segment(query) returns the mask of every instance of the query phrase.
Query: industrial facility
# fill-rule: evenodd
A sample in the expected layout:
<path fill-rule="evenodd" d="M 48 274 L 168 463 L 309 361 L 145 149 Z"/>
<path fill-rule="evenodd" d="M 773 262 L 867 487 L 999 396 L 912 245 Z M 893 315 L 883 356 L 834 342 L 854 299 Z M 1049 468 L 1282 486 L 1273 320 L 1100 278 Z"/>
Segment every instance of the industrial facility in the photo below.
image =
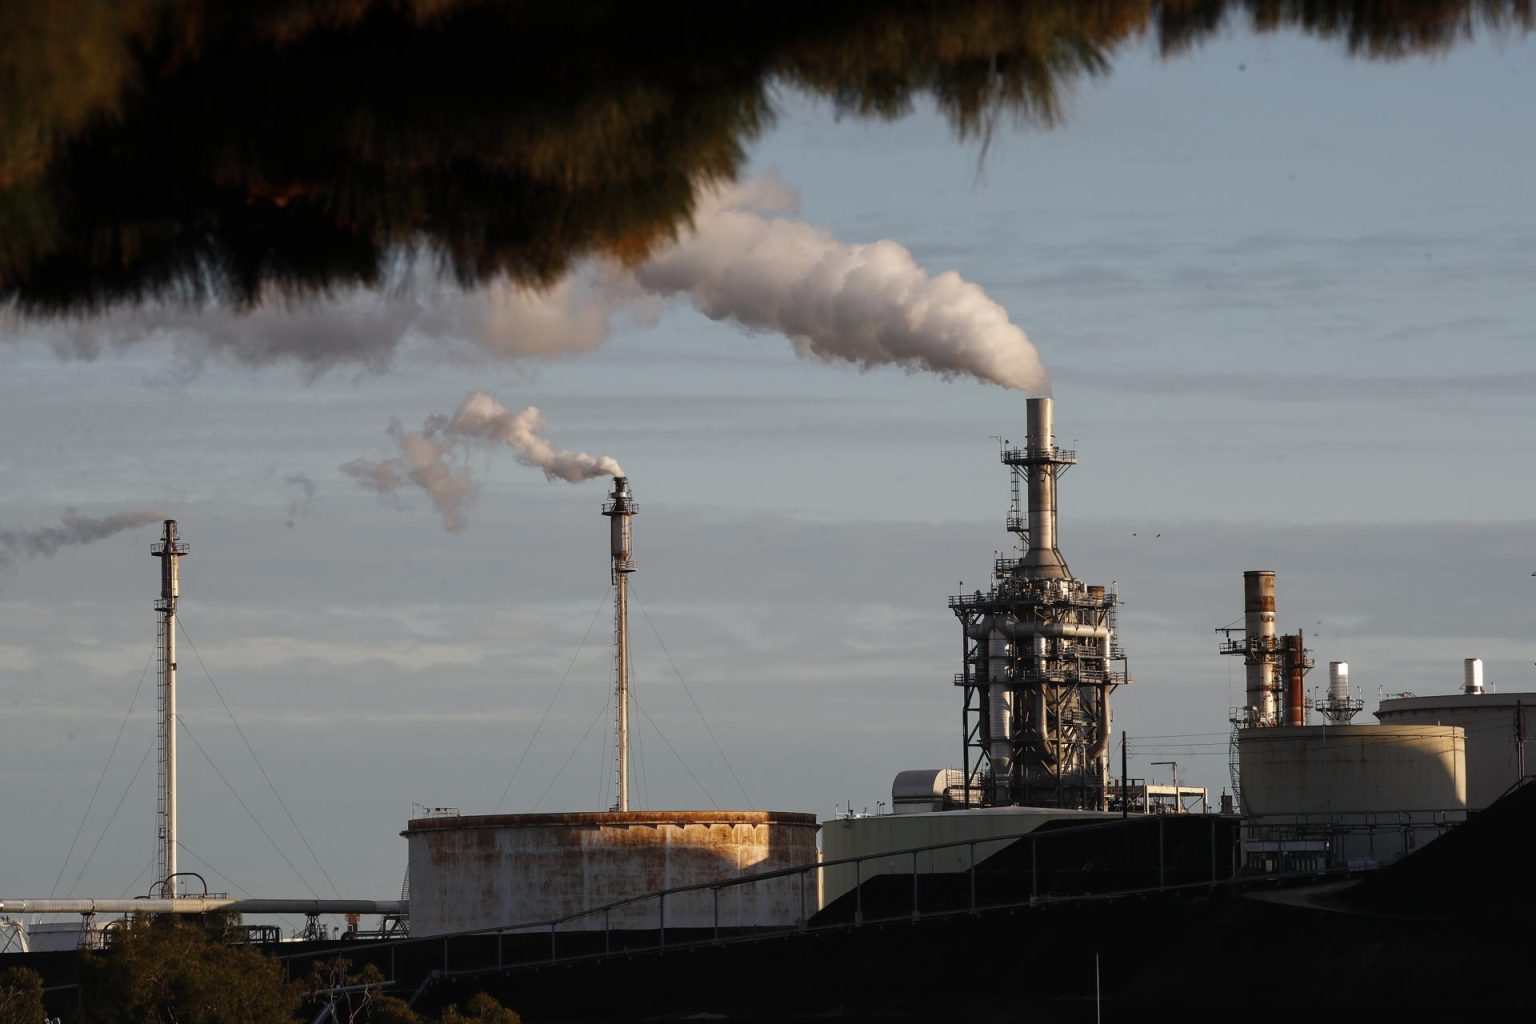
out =
<path fill-rule="evenodd" d="M 653 925 L 656 908 L 634 905 L 611 912 L 588 912 L 649 893 L 704 884 L 816 862 L 816 823 L 814 815 L 782 812 L 734 811 L 638 811 L 630 807 L 628 580 L 634 571 L 632 519 L 639 511 L 626 477 L 616 477 L 602 514 L 610 519 L 610 576 L 614 597 L 615 804 L 607 811 L 484 815 L 439 814 L 411 820 L 402 835 L 407 839 L 412 933 L 430 935 L 489 928 L 545 927 L 554 919 L 573 932 Z M 772 880 L 744 888 L 733 887 L 722 904 L 707 894 L 691 893 L 672 900 L 665 913 L 678 926 L 715 924 L 730 928 L 775 926 L 804 919 L 816 909 L 814 892 L 807 895 L 800 879 Z"/>
<path fill-rule="evenodd" d="M 306 924 L 298 938 L 321 938 L 320 915 L 346 915 L 353 936 L 364 934 L 357 929 L 362 914 L 378 915 L 381 924 L 371 934 L 381 937 L 405 933 L 407 912 L 404 900 L 379 900 L 296 898 L 231 898 L 225 893 L 210 893 L 202 876 L 179 868 L 177 723 L 177 610 L 181 587 L 180 560 L 191 551 L 180 535 L 176 519 L 163 520 L 161 538 L 151 546 L 151 555 L 160 561 L 158 595 L 155 600 L 157 680 L 156 746 L 157 764 L 154 877 L 145 896 L 137 898 L 0 899 L 0 953 L 44 953 L 99 948 L 107 943 L 113 926 L 127 915 L 142 913 L 200 915 L 220 912 L 241 915 L 296 914 L 305 916 Z M 252 926 L 252 935 L 270 935 L 277 930 L 270 926 Z M 70 915 L 67 921 L 42 922 L 38 915 Z M 6 915 L 33 914 L 31 923 Z"/>
<path fill-rule="evenodd" d="M 111 926 L 97 915 L 244 913 L 377 914 L 389 927 L 349 933 L 348 958 L 377 967 L 394 992 L 440 1002 L 498 984 L 532 1015 L 613 1019 L 613 985 L 642 978 L 678 1014 L 780 1005 L 840 991 L 843 963 L 875 969 L 896 955 L 923 963 L 956 949 L 1022 941 L 1036 958 L 1090 949 L 1097 986 L 1100 950 L 1132 992 L 1150 942 L 1098 945 L 1110 929 L 1122 937 L 1175 927 L 1190 944 L 1176 959 L 1248 956 L 1219 937 L 1248 928 L 1272 937 L 1323 934 L 1314 917 L 1415 955 L 1418 933 L 1395 924 L 1407 893 L 1462 877 L 1466 860 L 1500 850 L 1529 814 L 1525 713 L 1536 693 L 1491 693 L 1478 659 L 1466 659 L 1461 691 L 1443 696 L 1394 695 L 1382 701 L 1372 725 L 1353 721 L 1365 704 L 1351 688 L 1349 663 L 1331 661 L 1324 696 L 1309 698 L 1305 683 L 1314 661 L 1302 631 L 1280 631 L 1274 571 L 1244 572 L 1242 628 L 1227 627 L 1218 652 L 1244 661 L 1244 703 L 1229 709 L 1233 799 L 1214 811 L 1205 788 L 1132 778 L 1111 775 L 1111 693 L 1131 680 L 1117 628 L 1118 591 L 1075 579 L 1057 545 L 1059 483 L 1077 454 L 1056 444 L 1052 399 L 1029 399 L 1026 444 L 1000 448 L 1011 479 L 1006 527 L 1018 548 L 993 563 L 990 587 L 948 599 L 961 628 L 961 767 L 898 771 L 888 813 L 816 816 L 782 811 L 637 809 L 631 805 L 629 592 L 637 505 L 627 477 L 616 476 L 604 505 L 613 606 L 614 804 L 602 810 L 468 815 L 443 807 L 412 815 L 405 828 L 408 891 L 398 900 L 232 899 L 200 888 L 177 865 L 176 618 L 184 544 L 172 519 L 158 540 L 159 772 L 155 817 L 158 878 L 145 900 L 0 900 L 0 914 L 70 914 L 74 921 L 32 926 L 0 918 L 0 950 L 66 951 L 110 942 Z M 312 927 L 293 953 L 278 953 L 290 977 L 303 977 L 312 956 L 337 951 Z M 786 991 L 746 995 L 767 964 L 784 968 Z M 1065 966 L 1041 984 L 1080 999 L 1078 978 Z"/>
<path fill-rule="evenodd" d="M 1058 487 L 1061 476 L 1077 461 L 1075 452 L 1055 445 L 1053 399 L 1029 399 L 1025 447 L 1003 446 L 1001 461 L 1010 468 L 1012 495 L 1006 528 L 1017 537 L 1021 555 L 996 559 L 990 589 L 951 597 L 950 607 L 961 623 L 964 642 L 963 670 L 954 678 L 964 700 L 964 763 L 959 803 L 963 806 L 1038 806 L 1103 811 L 1108 805 L 1109 753 L 1112 731 L 1111 692 L 1131 682 L 1116 632 L 1116 593 L 1075 579 L 1057 547 Z"/>
<path fill-rule="evenodd" d="M 1374 725 L 1349 724 L 1363 704 L 1350 694 L 1347 662 L 1331 663 L 1327 699 L 1309 702 L 1304 688 L 1305 673 L 1314 665 L 1301 632 L 1277 636 L 1275 572 L 1249 571 L 1244 573 L 1244 627 L 1241 638 L 1227 637 L 1220 653 L 1242 657 L 1246 670 L 1245 705 L 1232 710 L 1236 772 L 1232 782 L 1244 820 L 1244 854 L 1253 870 L 1310 870 L 1391 863 L 1467 819 L 1467 736 L 1464 728 L 1421 717 Z M 1312 709 L 1319 710 L 1327 724 L 1307 724 Z"/>
<path fill-rule="evenodd" d="M 1481 658 L 1469 658 L 1464 661 L 1464 681 L 1460 692 L 1436 696 L 1398 695 L 1382 700 L 1374 716 L 1385 726 L 1427 725 L 1459 727 L 1464 731 L 1466 749 L 1465 768 L 1467 810 L 1482 811 L 1525 779 L 1529 770 L 1526 757 L 1527 715 L 1536 698 L 1536 692 L 1495 693 L 1485 688 Z"/>
<path fill-rule="evenodd" d="M 1053 399 L 1032 397 L 1027 404 L 1027 437 L 1022 447 L 1004 440 L 999 457 L 1010 473 L 1010 498 L 1005 526 L 1015 539 L 1017 554 L 995 559 L 989 589 L 950 597 L 949 606 L 962 626 L 963 668 L 953 679 L 962 696 L 962 768 L 901 770 L 892 782 L 891 816 L 849 816 L 822 823 L 822 858 L 829 862 L 942 843 L 957 844 L 915 859 L 912 864 L 873 861 L 864 871 L 944 875 L 967 870 L 968 857 L 1003 847 L 993 837 L 1015 838 L 1042 830 L 1114 820 L 1126 815 L 1129 783 L 1112 786 L 1109 759 L 1112 735 L 1111 692 L 1131 681 L 1117 633 L 1118 593 L 1074 578 L 1057 542 L 1059 480 L 1077 461 L 1076 452 L 1056 445 Z M 830 906 L 856 885 L 853 868 L 837 867 L 824 871 L 824 902 Z M 1183 810 L 1179 789 L 1161 795 L 1141 781 L 1136 785 L 1142 810 Z M 1205 799 L 1204 791 L 1184 786 L 1182 793 Z"/>

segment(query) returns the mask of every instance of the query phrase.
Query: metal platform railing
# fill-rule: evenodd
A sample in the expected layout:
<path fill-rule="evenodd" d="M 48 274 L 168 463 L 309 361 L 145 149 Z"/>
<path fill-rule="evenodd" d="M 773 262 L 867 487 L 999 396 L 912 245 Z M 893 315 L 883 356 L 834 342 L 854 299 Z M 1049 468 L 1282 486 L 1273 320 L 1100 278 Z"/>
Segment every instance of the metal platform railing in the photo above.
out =
<path fill-rule="evenodd" d="M 663 889 L 549 920 L 526 922 L 498 928 L 371 943 L 348 952 L 366 956 L 391 978 L 398 978 L 401 958 L 413 964 L 412 977 L 428 972 L 440 979 L 626 955 L 747 942 L 799 933 L 855 929 L 878 924 L 905 923 L 1071 901 L 1119 898 L 1227 885 L 1239 867 L 1239 846 L 1221 841 L 1224 818 L 1208 814 L 1209 844 L 1202 840 L 1198 861 L 1169 859 L 1177 852 L 1166 846 L 1167 816 L 1133 818 L 1156 833 L 1156 857 L 1132 870 L 1105 869 L 1101 878 L 1125 878 L 1140 872 L 1139 885 L 1095 887 L 1093 871 L 1075 860 L 1070 868 L 1045 863 L 1042 851 L 1106 828 L 1124 828 L 1123 820 L 1109 819 L 1042 832 L 1038 830 L 958 840 L 825 861 L 712 882 Z M 799 912 L 781 925 L 747 926 L 722 921 L 722 907 L 734 892 L 798 877 Z M 696 916 L 702 894 L 712 909 L 712 919 L 702 924 L 669 922 L 668 909 L 691 899 Z M 989 867 L 987 860 L 1018 843 L 1025 844 L 1023 852 L 1004 868 Z M 315 953 L 283 955 L 290 977 L 299 977 Z M 850 883 L 822 907 L 830 873 L 834 882 Z M 868 885 L 885 876 L 900 879 L 871 894 Z M 652 924 L 634 926 L 640 908 Z M 1187 835 L 1178 850 L 1189 854 Z"/>

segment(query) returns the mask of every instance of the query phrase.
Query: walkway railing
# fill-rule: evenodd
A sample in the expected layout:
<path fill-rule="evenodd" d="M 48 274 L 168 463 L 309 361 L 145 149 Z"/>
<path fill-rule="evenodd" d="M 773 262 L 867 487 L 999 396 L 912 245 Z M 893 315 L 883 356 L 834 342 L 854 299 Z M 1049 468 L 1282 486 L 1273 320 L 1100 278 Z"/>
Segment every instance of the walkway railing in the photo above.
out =
<path fill-rule="evenodd" d="M 1106 827 L 1126 831 L 1125 821 L 1116 819 L 1056 829 L 971 838 L 836 859 L 706 883 L 667 888 L 556 918 L 496 928 L 365 944 L 349 948 L 344 956 L 377 965 L 389 979 L 398 979 L 403 966 L 414 979 L 431 973 L 437 979 L 613 956 L 755 941 L 790 934 L 904 923 L 1066 901 L 1097 900 L 1226 884 L 1240 865 L 1239 835 L 1233 818 L 1161 815 L 1131 819 L 1139 836 L 1126 835 L 1123 845 L 1140 847 L 1122 863 L 1094 867 L 1069 848 Z M 741 924 L 753 910 L 774 902 L 783 911 L 786 894 L 792 903 L 776 924 Z M 284 955 L 290 977 L 302 976 L 317 953 Z"/>

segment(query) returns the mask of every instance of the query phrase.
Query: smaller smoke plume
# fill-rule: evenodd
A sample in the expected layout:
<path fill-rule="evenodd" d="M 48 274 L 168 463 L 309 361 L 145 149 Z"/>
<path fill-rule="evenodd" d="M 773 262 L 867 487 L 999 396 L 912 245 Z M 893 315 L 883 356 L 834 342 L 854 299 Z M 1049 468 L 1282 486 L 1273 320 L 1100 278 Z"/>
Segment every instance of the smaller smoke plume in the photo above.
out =
<path fill-rule="evenodd" d="M 289 494 L 286 525 L 290 529 L 294 528 L 297 519 L 306 517 L 313 513 L 317 486 L 314 480 L 301 472 L 286 477 L 284 482 Z"/>
<path fill-rule="evenodd" d="M 450 465 L 452 442 L 440 437 L 440 432 L 431 420 L 421 431 L 406 432 L 398 420 L 393 420 L 388 431 L 400 451 L 397 455 L 378 461 L 359 458 L 342 466 L 340 470 L 355 479 L 362 488 L 393 500 L 404 487 L 413 486 L 425 491 L 443 519 L 445 527 L 452 532 L 460 530 L 466 522 L 465 510 L 475 493 L 474 481 L 466 467 Z"/>
<path fill-rule="evenodd" d="M 62 514 L 60 525 L 31 529 L 0 529 L 0 569 L 7 569 L 21 561 L 37 557 L 51 557 L 64 547 L 86 545 L 112 536 L 125 530 L 162 521 L 163 515 L 153 512 L 123 512 L 101 517 L 82 516 L 72 508 Z"/>
<path fill-rule="evenodd" d="M 503 442 L 516 449 L 518 460 L 524 464 L 542 470 L 549 480 L 559 479 L 574 483 L 602 476 L 623 476 L 624 472 L 614 458 L 557 448 L 541 434 L 547 419 L 534 405 L 513 414 L 483 390 L 470 392 L 453 418 L 441 427 L 444 432 L 459 438 Z"/>
<path fill-rule="evenodd" d="M 514 448 L 518 461 L 543 471 L 547 479 L 574 483 L 602 476 L 621 476 L 624 472 L 614 458 L 559 448 L 541 434 L 547 420 L 535 406 L 513 413 L 483 391 L 470 392 L 453 416 L 432 415 L 418 431 L 405 431 L 398 420 L 392 421 L 388 431 L 399 453 L 383 460 L 355 459 L 340 468 L 361 487 L 392 501 L 408 486 L 425 490 L 449 531 L 456 532 L 464 526 L 466 508 L 476 493 L 475 483 L 464 461 L 466 446 L 501 442 Z"/>

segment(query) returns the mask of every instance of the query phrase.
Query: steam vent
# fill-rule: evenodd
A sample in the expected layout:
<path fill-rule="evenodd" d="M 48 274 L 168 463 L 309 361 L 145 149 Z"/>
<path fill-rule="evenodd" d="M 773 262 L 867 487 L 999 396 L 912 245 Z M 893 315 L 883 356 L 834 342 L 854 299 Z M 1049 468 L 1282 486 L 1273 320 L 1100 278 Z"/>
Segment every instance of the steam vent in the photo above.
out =
<path fill-rule="evenodd" d="M 963 671 L 954 680 L 964 690 L 965 754 L 963 793 L 952 795 L 964 806 L 1022 805 L 1099 811 L 1107 808 L 1108 756 L 1111 739 L 1110 691 L 1131 681 L 1116 634 L 1117 595 L 1075 579 L 1057 547 L 1057 493 L 1060 476 L 1076 462 L 1076 453 L 1056 446 L 1051 398 L 1028 400 L 1028 437 L 1024 448 L 1004 446 L 1000 460 L 1011 469 L 1012 499 L 1006 529 L 1018 536 L 1020 556 L 997 559 L 991 589 L 953 597 L 948 605 L 960 620 L 964 637 Z"/>
<path fill-rule="evenodd" d="M 632 519 L 637 510 L 627 477 L 617 477 L 602 514 L 609 518 L 610 580 L 615 597 L 614 673 L 616 802 L 611 810 L 535 814 L 460 815 L 455 811 L 438 811 L 407 824 L 411 932 L 418 936 L 497 928 L 547 930 L 557 920 L 562 931 L 656 928 L 661 907 L 658 899 L 636 899 L 648 894 L 813 863 L 817 859 L 815 815 L 760 811 L 646 811 L 630 809 L 627 610 L 628 577 L 637 570 L 632 558 Z M 816 910 L 814 892 L 808 901 L 801 876 L 789 875 L 713 892 L 707 889 L 668 894 L 664 912 L 667 927 L 777 928 L 800 921 Z"/>

